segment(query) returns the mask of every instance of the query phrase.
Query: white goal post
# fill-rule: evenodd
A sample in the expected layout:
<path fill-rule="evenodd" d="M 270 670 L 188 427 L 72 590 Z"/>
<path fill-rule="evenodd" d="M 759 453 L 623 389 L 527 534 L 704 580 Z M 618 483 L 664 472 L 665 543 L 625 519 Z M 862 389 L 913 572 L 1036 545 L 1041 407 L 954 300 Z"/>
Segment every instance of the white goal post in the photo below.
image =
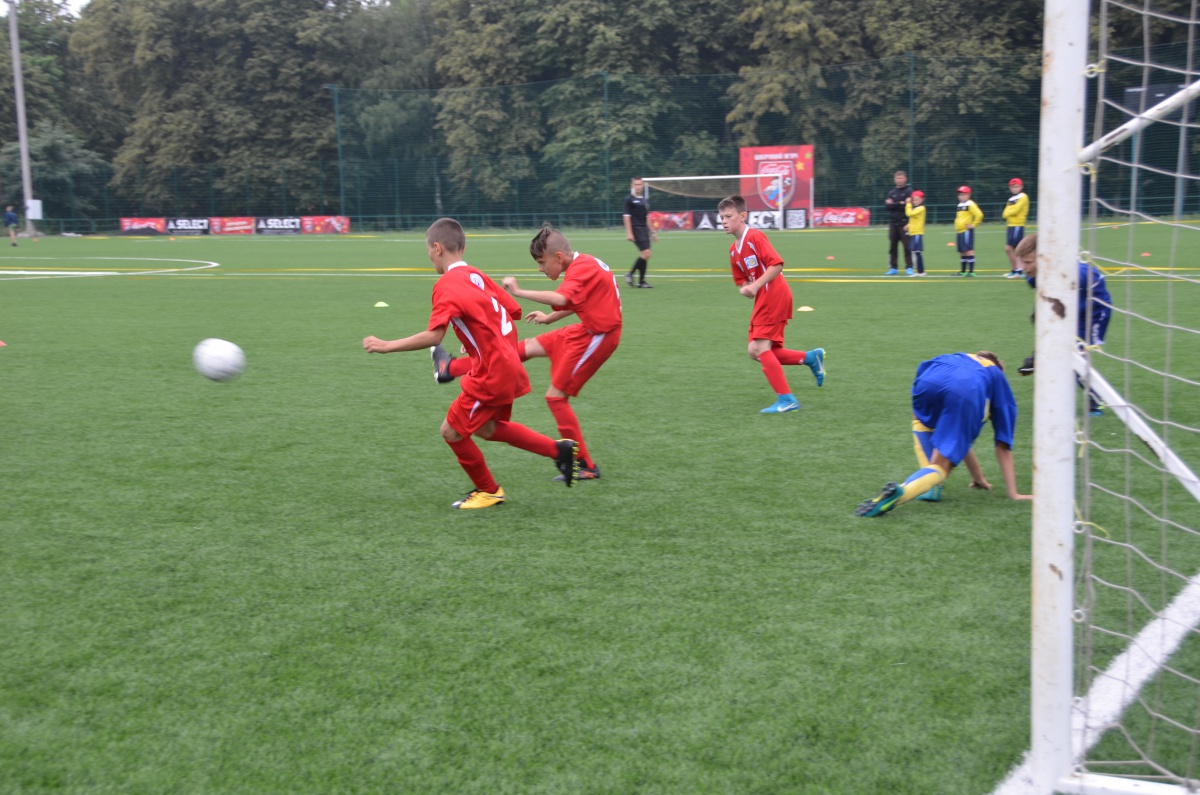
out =
<path fill-rule="evenodd" d="M 774 182 L 776 205 L 772 209 L 775 215 L 775 228 L 784 229 L 785 192 L 784 174 L 730 174 L 728 175 L 702 175 L 663 177 L 643 177 L 645 199 L 649 200 L 651 188 L 677 195 L 718 200 L 727 196 L 741 193 L 741 179 L 770 179 Z"/>

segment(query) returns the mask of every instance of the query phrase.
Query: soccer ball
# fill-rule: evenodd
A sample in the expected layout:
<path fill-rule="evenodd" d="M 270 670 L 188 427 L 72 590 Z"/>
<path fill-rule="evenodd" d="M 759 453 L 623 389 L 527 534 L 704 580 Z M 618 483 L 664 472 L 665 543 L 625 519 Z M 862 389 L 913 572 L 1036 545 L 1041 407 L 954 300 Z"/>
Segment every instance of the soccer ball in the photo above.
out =
<path fill-rule="evenodd" d="M 210 338 L 202 341 L 195 347 L 193 354 L 193 363 L 196 370 L 206 378 L 219 382 L 226 382 L 235 379 L 245 370 L 245 354 L 238 345 L 222 339 Z"/>

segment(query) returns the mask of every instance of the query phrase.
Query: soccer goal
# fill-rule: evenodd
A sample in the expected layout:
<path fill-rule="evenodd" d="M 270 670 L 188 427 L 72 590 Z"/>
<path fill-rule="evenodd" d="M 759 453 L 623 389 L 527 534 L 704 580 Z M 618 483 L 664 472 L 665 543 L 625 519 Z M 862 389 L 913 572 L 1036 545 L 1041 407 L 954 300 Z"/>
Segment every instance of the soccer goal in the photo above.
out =
<path fill-rule="evenodd" d="M 1037 219 L 1039 239 L 1036 308 L 1032 578 L 1031 742 L 1028 758 L 994 791 L 998 795 L 1058 793 L 1179 795 L 1200 791 L 1200 480 L 1200 298 L 1200 144 L 1193 101 L 1200 93 L 1200 2 L 1097 0 L 1094 10 L 1080 0 L 1046 0 Z M 1083 346 L 1076 339 L 1078 312 L 1093 313 L 1094 301 L 1079 300 L 1077 262 L 1088 261 L 1104 271 L 1112 299 L 1106 344 Z M 1102 401 L 1101 416 L 1088 410 L 1087 390 Z M 1099 33 L 1089 46 L 1089 26 Z"/>
<path fill-rule="evenodd" d="M 783 174 L 735 174 L 731 175 L 714 175 L 643 178 L 644 196 L 652 208 L 655 204 L 650 193 L 654 190 L 676 196 L 713 200 L 712 207 L 715 211 L 716 201 L 731 195 L 743 195 L 751 209 L 751 226 L 766 228 L 784 229 L 786 220 L 785 211 L 788 185 Z M 754 196 L 759 197 L 765 209 L 761 210 L 753 209 Z M 753 192 L 746 190 L 748 179 L 753 188 Z"/>

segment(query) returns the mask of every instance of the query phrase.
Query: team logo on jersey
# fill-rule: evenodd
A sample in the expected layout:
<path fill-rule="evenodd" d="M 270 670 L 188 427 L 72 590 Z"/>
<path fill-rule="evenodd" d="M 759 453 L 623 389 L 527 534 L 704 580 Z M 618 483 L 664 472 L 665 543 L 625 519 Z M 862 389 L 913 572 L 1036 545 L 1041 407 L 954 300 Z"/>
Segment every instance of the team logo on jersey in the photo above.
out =
<path fill-rule="evenodd" d="M 745 266 L 747 270 L 752 270 L 758 267 L 758 262 L 756 256 L 752 255 L 748 255 L 744 259 Z"/>
<path fill-rule="evenodd" d="M 471 283 L 478 287 L 481 290 L 485 290 L 485 284 L 481 275 L 477 273 L 473 273 L 469 276 Z"/>
<path fill-rule="evenodd" d="M 793 197 L 795 185 L 795 167 L 791 161 L 762 162 L 758 166 L 757 186 L 760 197 L 769 208 L 787 207 Z M 783 197 L 778 196 L 780 187 L 778 183 L 781 175 Z"/>

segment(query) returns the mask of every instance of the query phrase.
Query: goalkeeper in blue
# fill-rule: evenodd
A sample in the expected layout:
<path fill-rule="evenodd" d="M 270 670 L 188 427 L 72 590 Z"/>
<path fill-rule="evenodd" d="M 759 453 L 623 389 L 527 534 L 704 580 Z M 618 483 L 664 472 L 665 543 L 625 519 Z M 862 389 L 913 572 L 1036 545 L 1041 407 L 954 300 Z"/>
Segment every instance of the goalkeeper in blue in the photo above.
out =
<path fill-rule="evenodd" d="M 972 448 L 985 423 L 990 421 L 993 428 L 995 451 L 1008 497 L 1015 500 L 1031 500 L 1032 496 L 1018 493 L 1011 449 L 1017 414 L 1017 405 L 1004 373 L 1003 364 L 994 353 L 983 351 L 976 354 L 958 353 L 942 355 L 919 364 L 912 389 L 913 435 L 918 467 L 903 483 L 888 482 L 877 496 L 861 503 L 855 511 L 857 517 L 879 516 L 910 500 L 938 502 L 942 499 L 942 483 L 960 462 L 965 462 L 972 479 L 969 487 L 990 490 L 993 486 L 985 477 Z"/>

